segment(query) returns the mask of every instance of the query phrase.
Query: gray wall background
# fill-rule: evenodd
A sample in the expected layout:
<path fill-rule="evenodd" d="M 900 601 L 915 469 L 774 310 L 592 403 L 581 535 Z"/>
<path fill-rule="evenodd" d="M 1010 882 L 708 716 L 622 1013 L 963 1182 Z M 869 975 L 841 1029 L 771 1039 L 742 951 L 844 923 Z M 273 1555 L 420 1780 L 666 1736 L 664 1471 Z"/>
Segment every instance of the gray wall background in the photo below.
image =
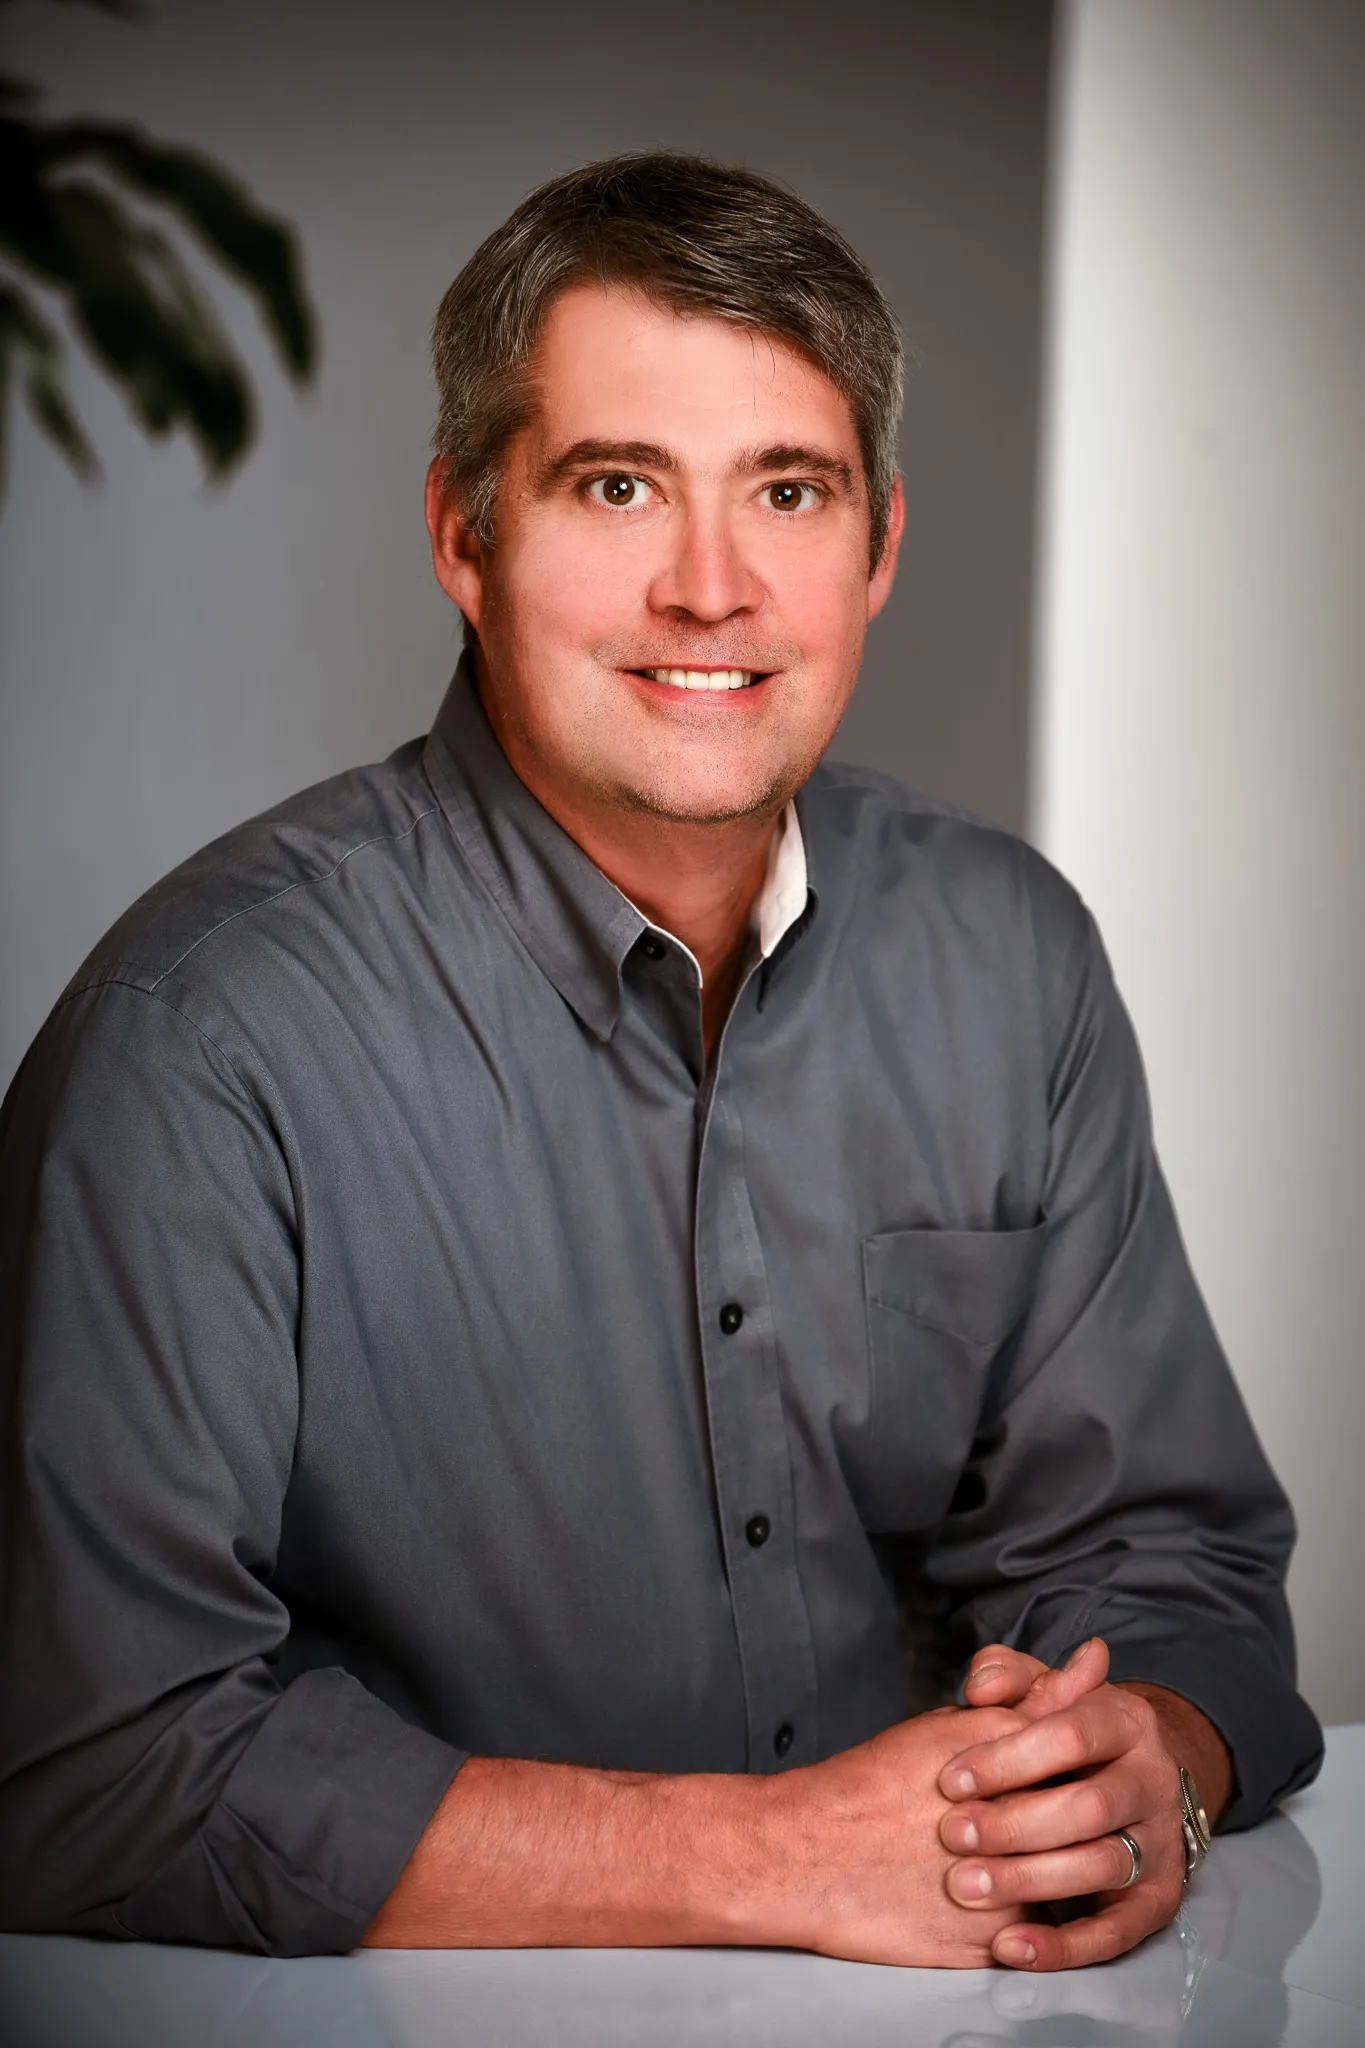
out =
<path fill-rule="evenodd" d="M 49 84 L 52 110 L 126 117 L 215 153 L 300 228 L 323 326 L 324 364 L 316 393 L 297 400 L 283 383 L 243 301 L 205 272 L 260 380 L 262 443 L 227 490 L 206 491 L 187 447 L 143 444 L 99 378 L 77 366 L 73 386 L 107 463 L 103 489 L 86 494 L 24 422 L 15 434 L 0 554 L 0 1083 L 85 951 L 132 897 L 198 844 L 299 786 L 390 749 L 428 724 L 458 647 L 458 621 L 430 579 L 419 501 L 432 405 L 424 341 L 440 293 L 480 239 L 545 175 L 623 147 L 681 146 L 756 165 L 788 180 L 850 235 L 889 292 L 915 356 L 904 441 L 910 516 L 900 587 L 870 642 L 867 666 L 835 751 L 882 766 L 1018 827 L 1025 801 L 1042 220 L 1050 7 L 1039 0 L 750 0 L 665 7 L 652 0 L 491 9 L 427 0 L 341 6 L 321 0 L 153 0 L 140 27 L 67 6 L 4 9 L 5 65 Z"/>

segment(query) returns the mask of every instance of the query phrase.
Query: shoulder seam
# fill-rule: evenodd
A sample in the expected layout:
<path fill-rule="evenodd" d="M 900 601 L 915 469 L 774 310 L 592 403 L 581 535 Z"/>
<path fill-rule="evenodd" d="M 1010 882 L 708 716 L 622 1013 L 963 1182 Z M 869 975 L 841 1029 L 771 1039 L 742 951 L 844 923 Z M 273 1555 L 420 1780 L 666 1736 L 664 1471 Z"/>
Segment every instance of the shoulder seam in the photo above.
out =
<path fill-rule="evenodd" d="M 184 1008 L 157 992 L 157 985 L 148 986 L 115 973 L 111 973 L 64 993 L 53 1007 L 52 1016 L 59 1010 L 82 997 L 110 987 L 122 987 L 151 1001 L 181 1017 L 200 1038 L 214 1050 L 228 1067 L 248 1101 L 253 1100 L 253 1094 L 236 1062 L 221 1044 Z"/>
<path fill-rule="evenodd" d="M 350 847 L 324 872 L 298 879 L 228 914 L 201 934 L 148 984 L 145 992 L 154 993 L 162 981 L 174 973 L 197 948 L 231 923 L 242 917 L 256 912 L 300 888 L 315 886 L 330 879 L 355 855 L 373 845 L 384 843 L 397 844 L 412 834 L 420 823 L 440 809 L 434 804 L 423 811 L 401 832 L 377 834 Z"/>

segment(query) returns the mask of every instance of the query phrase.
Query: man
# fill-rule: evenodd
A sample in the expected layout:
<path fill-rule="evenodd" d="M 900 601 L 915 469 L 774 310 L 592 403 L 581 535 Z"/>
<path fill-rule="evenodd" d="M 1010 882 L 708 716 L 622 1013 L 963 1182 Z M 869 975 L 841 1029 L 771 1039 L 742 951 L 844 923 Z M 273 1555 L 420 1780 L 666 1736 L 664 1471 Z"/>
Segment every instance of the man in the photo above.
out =
<path fill-rule="evenodd" d="M 441 412 L 427 505 L 436 574 L 467 620 L 467 655 L 428 741 L 288 802 L 189 862 L 132 910 L 73 982 L 27 1059 L 5 1111 L 3 1265 L 13 1442 L 2 1836 L 4 1924 L 305 1953 L 357 1945 L 770 1942 L 881 1962 L 1065 1967 L 1115 1956 L 1171 1917 L 1204 1841 L 1198 1809 L 1245 1826 L 1315 1771 L 1321 1739 L 1294 1686 L 1282 1579 L 1293 1530 L 1199 1304 L 1153 1155 L 1137 1055 L 1091 922 L 1072 891 L 1022 843 L 870 771 L 820 767 L 896 565 L 900 359 L 893 322 L 860 262 L 824 221 L 760 177 L 660 155 L 590 167 L 534 193 L 456 279 L 434 332 Z M 914 1715 L 940 1660 L 964 1680 L 966 1705 Z"/>

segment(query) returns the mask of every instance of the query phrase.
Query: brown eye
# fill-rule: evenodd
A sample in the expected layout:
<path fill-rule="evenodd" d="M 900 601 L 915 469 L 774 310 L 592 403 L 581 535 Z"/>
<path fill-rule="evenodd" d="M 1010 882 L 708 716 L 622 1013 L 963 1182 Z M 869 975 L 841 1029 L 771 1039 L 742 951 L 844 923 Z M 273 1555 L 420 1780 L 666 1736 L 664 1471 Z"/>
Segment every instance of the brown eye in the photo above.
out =
<path fill-rule="evenodd" d="M 781 482 L 768 487 L 767 495 L 772 508 L 781 511 L 793 511 L 802 509 L 810 486 L 795 482 Z"/>
<path fill-rule="evenodd" d="M 640 494 L 640 480 L 627 474 L 621 473 L 597 479 L 590 488 L 593 495 L 597 496 L 602 503 L 617 507 L 626 507 L 636 502 Z"/>

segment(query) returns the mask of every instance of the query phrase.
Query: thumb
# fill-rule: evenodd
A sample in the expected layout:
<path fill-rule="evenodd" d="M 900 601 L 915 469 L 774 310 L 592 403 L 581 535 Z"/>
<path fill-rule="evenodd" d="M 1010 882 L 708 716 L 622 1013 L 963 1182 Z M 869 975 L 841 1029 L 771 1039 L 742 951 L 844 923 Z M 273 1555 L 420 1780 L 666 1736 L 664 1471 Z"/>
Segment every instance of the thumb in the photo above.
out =
<path fill-rule="evenodd" d="M 1015 1710 L 1031 1722 L 1073 1705 L 1079 1699 L 1105 1682 L 1109 1666 L 1109 1651 L 1102 1638 L 1092 1637 L 1080 1645 L 1061 1667 L 1044 1669 L 1034 1680 L 1022 1698 L 1015 1703 Z"/>
<path fill-rule="evenodd" d="M 1048 1667 L 1032 1655 L 1004 1644 L 993 1643 L 976 1652 L 964 1684 L 964 1697 L 968 1705 L 979 1708 L 988 1705 L 1014 1707 L 1026 1696 L 1032 1684 L 1048 1671 Z"/>

